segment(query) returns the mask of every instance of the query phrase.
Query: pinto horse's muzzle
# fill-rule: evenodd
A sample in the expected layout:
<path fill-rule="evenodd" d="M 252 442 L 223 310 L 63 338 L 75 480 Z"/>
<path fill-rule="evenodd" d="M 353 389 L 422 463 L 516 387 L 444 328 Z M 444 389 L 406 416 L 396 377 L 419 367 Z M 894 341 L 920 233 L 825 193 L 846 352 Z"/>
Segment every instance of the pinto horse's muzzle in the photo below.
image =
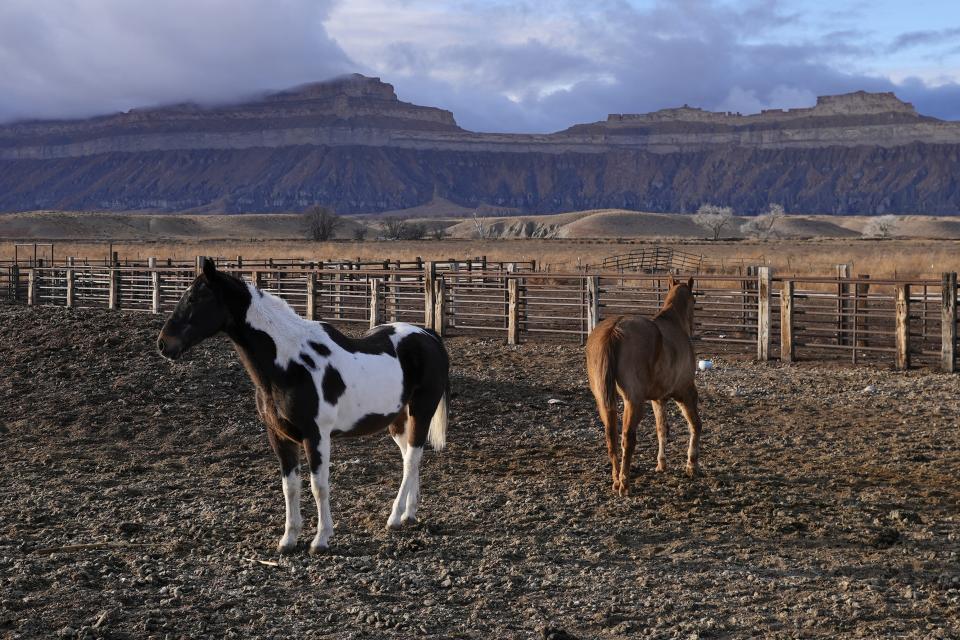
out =
<path fill-rule="evenodd" d="M 159 352 L 163 357 L 172 360 L 178 359 L 185 349 L 183 341 L 178 338 L 165 335 L 162 331 L 158 338 L 157 344 Z"/>

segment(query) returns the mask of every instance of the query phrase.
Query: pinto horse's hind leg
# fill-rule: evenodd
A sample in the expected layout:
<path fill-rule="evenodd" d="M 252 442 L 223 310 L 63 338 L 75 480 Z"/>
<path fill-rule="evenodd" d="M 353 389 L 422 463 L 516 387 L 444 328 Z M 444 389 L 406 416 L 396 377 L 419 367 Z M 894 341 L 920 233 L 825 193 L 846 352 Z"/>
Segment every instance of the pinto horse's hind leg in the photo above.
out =
<path fill-rule="evenodd" d="M 324 551 L 328 548 L 329 540 L 333 533 L 333 523 L 329 500 L 330 436 L 330 430 L 320 429 L 317 435 L 304 440 L 304 446 L 311 471 L 311 486 L 318 511 L 318 529 L 309 549 L 311 554 Z"/>
<path fill-rule="evenodd" d="M 388 520 L 388 528 L 397 529 L 404 525 L 415 523 L 419 497 L 419 467 L 429 426 L 430 416 L 424 421 L 422 416 L 411 404 L 409 408 L 409 418 L 406 411 L 390 426 L 391 435 L 400 448 L 403 459 L 403 474 L 401 483 Z"/>
<path fill-rule="evenodd" d="M 302 519 L 300 507 L 301 482 L 299 474 L 299 460 L 297 446 L 294 442 L 279 437 L 273 429 L 267 428 L 269 441 L 280 462 L 286 509 L 285 528 L 284 533 L 278 544 L 278 550 L 282 553 L 289 553 L 296 548 L 298 538 L 302 528 Z"/>
<path fill-rule="evenodd" d="M 686 474 L 692 478 L 699 474 L 699 445 L 702 426 L 698 408 L 698 393 L 695 385 L 691 385 L 676 402 L 688 423 L 690 431 L 690 439 L 688 449 L 688 458 L 686 468 Z"/>
<path fill-rule="evenodd" d="M 669 436 L 669 426 L 667 422 L 666 409 L 662 400 L 652 400 L 651 405 L 655 418 L 658 441 L 658 450 L 656 472 L 664 472 L 666 469 L 665 443 Z"/>

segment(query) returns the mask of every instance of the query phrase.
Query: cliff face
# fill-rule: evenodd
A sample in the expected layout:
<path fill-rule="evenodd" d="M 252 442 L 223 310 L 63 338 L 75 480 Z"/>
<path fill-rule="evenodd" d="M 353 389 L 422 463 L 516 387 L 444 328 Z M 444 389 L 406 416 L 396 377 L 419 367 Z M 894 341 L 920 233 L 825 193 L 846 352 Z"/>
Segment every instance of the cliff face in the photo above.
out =
<path fill-rule="evenodd" d="M 686 107 L 647 114 L 615 114 L 602 121 L 547 135 L 474 134 L 457 127 L 451 112 L 399 102 L 391 85 L 357 75 L 328 83 L 308 85 L 241 104 L 213 108 L 182 105 L 80 121 L 30 122 L 0 127 L 0 210 L 60 209 L 258 211 L 291 211 L 320 201 L 342 212 L 371 212 L 417 206 L 439 196 L 464 206 L 497 205 L 539 213 L 592 208 L 628 208 L 652 211 L 691 211 L 704 202 L 730 204 L 743 213 L 758 212 L 774 201 L 794 212 L 955 214 L 960 207 L 960 124 L 923 117 L 890 94 L 858 93 L 820 98 L 816 107 L 751 115 L 719 114 Z"/>

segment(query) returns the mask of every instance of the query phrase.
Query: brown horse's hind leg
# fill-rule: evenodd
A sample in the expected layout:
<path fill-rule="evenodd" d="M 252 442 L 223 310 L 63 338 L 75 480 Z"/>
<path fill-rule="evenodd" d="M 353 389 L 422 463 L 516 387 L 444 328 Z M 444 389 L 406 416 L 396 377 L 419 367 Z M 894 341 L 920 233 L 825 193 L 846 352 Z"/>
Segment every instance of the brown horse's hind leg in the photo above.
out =
<path fill-rule="evenodd" d="M 662 400 L 652 400 L 651 404 L 655 418 L 658 441 L 658 450 L 656 472 L 664 472 L 666 469 L 666 460 L 665 449 L 666 441 L 669 436 L 669 426 L 667 422 L 666 409 Z"/>
<path fill-rule="evenodd" d="M 637 439 L 637 426 L 642 418 L 644 405 L 643 401 L 636 403 L 624 398 L 624 407 L 622 437 L 622 460 L 620 468 L 620 496 L 629 495 L 631 463 Z"/>
<path fill-rule="evenodd" d="M 612 481 L 612 488 L 615 493 L 620 493 L 620 481 L 618 435 L 617 414 L 616 406 L 614 406 L 601 413 L 601 419 L 604 425 L 609 458 L 611 463 Z"/>
<path fill-rule="evenodd" d="M 690 431 L 690 439 L 688 449 L 688 458 L 686 472 L 689 477 L 695 477 L 699 472 L 699 450 L 700 436 L 702 425 L 698 409 L 698 393 L 695 385 L 691 385 L 681 397 L 677 399 L 677 404 L 688 423 Z"/>

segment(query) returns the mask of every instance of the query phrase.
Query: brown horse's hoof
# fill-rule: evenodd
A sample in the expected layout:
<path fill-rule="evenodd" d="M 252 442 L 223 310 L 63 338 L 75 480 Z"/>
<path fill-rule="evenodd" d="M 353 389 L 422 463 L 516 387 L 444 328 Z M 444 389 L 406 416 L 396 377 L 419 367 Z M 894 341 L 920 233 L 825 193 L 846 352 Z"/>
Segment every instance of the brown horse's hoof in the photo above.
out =
<path fill-rule="evenodd" d="M 619 494 L 621 497 L 625 497 L 629 496 L 630 490 L 629 483 L 625 481 L 621 481 L 619 489 Z"/>
<path fill-rule="evenodd" d="M 690 478 L 694 478 L 700 475 L 700 472 L 698 467 L 688 464 L 685 469 L 686 475 Z"/>
<path fill-rule="evenodd" d="M 658 463 L 655 469 L 655 472 L 660 473 L 662 473 L 666 471 L 666 465 L 664 461 L 658 461 Z"/>

